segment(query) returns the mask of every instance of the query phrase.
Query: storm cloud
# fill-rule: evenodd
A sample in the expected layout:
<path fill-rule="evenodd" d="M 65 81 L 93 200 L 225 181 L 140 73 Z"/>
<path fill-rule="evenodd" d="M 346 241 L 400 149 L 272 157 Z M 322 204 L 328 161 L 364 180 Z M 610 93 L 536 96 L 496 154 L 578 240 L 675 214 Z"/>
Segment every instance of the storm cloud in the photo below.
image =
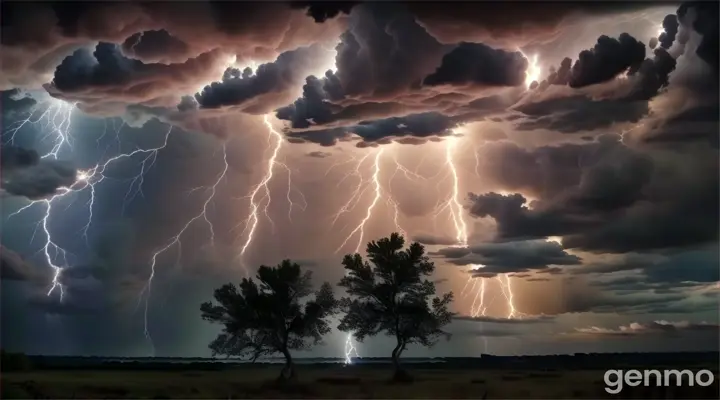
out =
<path fill-rule="evenodd" d="M 407 349 L 413 357 L 518 353 L 508 342 L 543 337 L 524 351 L 559 353 L 583 351 L 676 350 L 677 337 L 717 331 L 718 269 L 718 165 L 717 4 L 689 3 L 679 6 L 631 2 L 526 2 L 436 4 L 425 2 L 292 2 L 224 2 L 126 3 L 2 3 L 0 87 L 3 91 L 2 165 L 3 223 L 2 252 L 2 340 L 4 348 L 36 354 L 207 356 L 207 344 L 217 332 L 198 319 L 198 307 L 219 285 L 253 275 L 254 268 L 290 258 L 313 270 L 318 282 L 336 283 L 343 275 L 342 254 L 364 251 L 367 242 L 397 232 L 423 244 L 436 269 L 432 279 L 439 293 L 454 291 L 452 331 L 461 335 L 428 351 L 420 346 Z M 337 357 L 347 339 L 334 329 L 310 356 Z M 362 356 L 386 356 L 394 345 L 380 336 L 356 347 Z M 64 295 L 47 292 L 55 271 Z M 687 346 L 705 349 L 710 341 L 694 341 Z M 597 337 L 621 336 L 625 345 Z"/>
<path fill-rule="evenodd" d="M 535 241 L 528 241 L 478 244 L 470 247 L 467 253 L 457 258 L 458 254 L 451 249 L 442 249 L 437 252 L 446 257 L 450 263 L 463 266 L 472 265 L 482 265 L 482 267 L 474 269 L 472 274 L 477 277 L 490 278 L 502 273 L 516 273 L 545 270 L 550 266 L 565 265 L 576 265 L 581 263 L 581 258 L 567 253 L 558 243 L 540 240 Z"/>
<path fill-rule="evenodd" d="M 40 157 L 36 151 L 17 147 L 10 145 L 2 145 L 2 158 L 1 158 L 3 174 L 1 187 L 4 194 L 22 196 L 32 199 L 41 199 L 55 194 L 59 188 L 72 186 L 77 181 L 77 171 L 71 162 Z"/>

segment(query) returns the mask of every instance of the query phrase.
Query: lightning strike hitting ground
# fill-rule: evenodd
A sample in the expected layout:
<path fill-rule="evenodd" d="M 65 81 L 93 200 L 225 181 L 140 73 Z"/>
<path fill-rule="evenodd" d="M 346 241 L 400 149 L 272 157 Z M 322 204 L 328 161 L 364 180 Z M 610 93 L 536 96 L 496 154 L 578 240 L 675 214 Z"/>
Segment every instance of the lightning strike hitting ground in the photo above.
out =
<path fill-rule="evenodd" d="M 458 136 L 447 139 L 445 150 L 445 164 L 451 178 L 452 184 L 451 196 L 436 210 L 435 218 L 443 211 L 447 211 L 453 223 L 458 247 L 468 247 L 468 229 L 463 217 L 463 208 L 459 196 L 459 179 L 455 159 L 456 146 L 459 140 Z M 485 303 L 486 291 L 486 279 L 470 276 L 460 295 L 467 296 L 467 292 L 475 292 L 470 310 L 470 316 L 477 317 L 486 315 L 489 305 Z M 495 278 L 499 283 L 509 311 L 508 318 L 515 318 L 525 315 L 515 309 L 514 296 L 508 274 Z M 472 265 L 469 273 L 483 269 L 483 265 Z M 476 153 L 476 163 L 479 161 Z"/>
<path fill-rule="evenodd" d="M 372 179 L 375 194 L 371 203 L 366 210 L 365 216 L 355 228 L 349 233 L 341 244 L 336 250 L 335 253 L 339 252 L 347 243 L 352 237 L 358 234 L 358 240 L 354 252 L 359 254 L 364 238 L 364 229 L 366 224 L 372 216 L 373 210 L 380 199 L 382 195 L 382 187 L 380 181 L 380 175 L 381 167 L 380 160 L 384 149 L 381 147 L 375 154 L 374 165 Z M 369 155 L 369 154 L 361 159 L 354 171 L 359 178 L 359 182 L 354 189 L 350 200 L 342 206 L 340 211 L 335 214 L 334 222 L 343 212 L 349 212 L 354 206 L 349 209 L 351 202 L 357 203 L 366 189 L 360 189 L 363 185 L 364 181 L 362 174 L 359 170 L 363 162 Z M 359 357 L 357 350 L 352 338 L 352 333 L 349 333 L 346 338 L 345 345 L 345 364 L 352 364 L 353 353 L 357 357 Z"/>
<path fill-rule="evenodd" d="M 370 179 L 365 179 L 361 170 L 364 163 L 373 153 L 368 153 L 359 159 L 354 169 L 344 175 L 338 184 L 342 184 L 349 176 L 357 177 L 357 182 L 352 190 L 350 198 L 333 216 L 332 227 L 336 223 L 339 217 L 344 214 L 353 211 L 367 190 L 372 190 L 374 194 L 370 204 L 366 208 L 364 216 L 351 232 L 347 235 L 335 252 L 337 253 L 355 236 L 359 237 L 353 253 L 360 253 L 364 241 L 365 227 L 372 217 L 380 200 L 384 197 L 387 205 L 391 208 L 396 231 L 407 238 L 407 232 L 400 226 L 400 211 L 398 202 L 393 198 L 390 189 L 395 178 L 400 171 L 410 180 L 426 180 L 423 177 L 405 167 L 394 157 L 395 168 L 388 182 L 388 190 L 383 190 L 381 179 L 382 171 L 382 157 L 388 145 L 381 147 L 374 152 L 374 161 Z M 345 364 L 351 364 L 353 356 L 359 357 L 357 350 L 352 339 L 352 334 L 348 334 L 345 343 Z M 345 161 L 331 165 L 326 174 L 336 166 L 358 160 L 353 158 L 349 161 Z M 396 147 L 398 144 L 391 145 Z"/>

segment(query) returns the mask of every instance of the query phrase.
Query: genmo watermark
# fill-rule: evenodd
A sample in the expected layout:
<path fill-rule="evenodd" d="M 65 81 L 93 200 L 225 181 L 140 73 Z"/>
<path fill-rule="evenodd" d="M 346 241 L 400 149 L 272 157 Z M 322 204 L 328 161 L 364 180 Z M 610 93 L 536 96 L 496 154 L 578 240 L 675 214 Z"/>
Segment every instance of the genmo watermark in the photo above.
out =
<path fill-rule="evenodd" d="M 637 386 L 654 387 L 661 386 L 665 387 L 670 386 L 699 386 L 706 387 L 713 384 L 715 377 L 711 371 L 705 369 L 694 372 L 690 370 L 632 370 L 607 370 L 604 375 L 605 391 L 611 394 L 617 394 L 621 392 L 625 386 L 635 387 Z"/>

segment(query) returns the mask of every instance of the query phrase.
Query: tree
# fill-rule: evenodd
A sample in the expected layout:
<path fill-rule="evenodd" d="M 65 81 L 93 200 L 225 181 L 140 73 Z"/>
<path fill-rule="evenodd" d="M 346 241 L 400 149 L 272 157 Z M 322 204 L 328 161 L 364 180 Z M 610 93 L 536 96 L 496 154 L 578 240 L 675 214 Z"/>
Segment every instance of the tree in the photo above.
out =
<path fill-rule="evenodd" d="M 311 271 L 302 272 L 299 265 L 289 260 L 285 260 L 275 267 L 262 266 L 258 269 L 257 278 L 259 285 L 252 279 L 244 278 L 238 288 L 232 284 L 226 284 L 214 291 L 214 298 L 217 303 L 207 302 L 201 305 L 202 319 L 225 326 L 222 333 L 209 344 L 213 357 L 217 355 L 248 357 L 254 362 L 261 356 L 279 353 L 284 355 L 286 361 L 278 380 L 294 379 L 296 374 L 290 350 L 305 349 L 322 342 L 322 337 L 330 331 L 328 320 L 337 310 L 337 303 L 330 284 L 325 282 L 315 294 L 315 298 L 301 305 L 301 300 L 312 294 Z"/>
<path fill-rule="evenodd" d="M 431 276 L 435 269 L 434 265 L 425 254 L 424 246 L 416 242 L 403 251 L 405 242 L 403 237 L 397 233 L 393 233 L 390 237 L 370 242 L 367 247 L 368 262 L 363 260 L 360 254 L 346 255 L 342 261 L 347 273 L 338 285 L 344 287 L 349 297 L 342 298 L 339 303 L 341 309 L 345 314 L 339 325 L 340 331 L 349 332 L 361 343 L 366 336 L 373 336 L 381 332 L 395 337 L 397 342 L 392 354 L 396 381 L 410 378 L 400 366 L 400 356 L 409 344 L 416 343 L 430 348 L 444 335 L 448 340 L 450 335 L 441 329 L 451 321 L 453 314 L 447 309 L 453 299 L 452 292 L 432 298 L 435 294 L 435 284 L 425 278 Z"/>

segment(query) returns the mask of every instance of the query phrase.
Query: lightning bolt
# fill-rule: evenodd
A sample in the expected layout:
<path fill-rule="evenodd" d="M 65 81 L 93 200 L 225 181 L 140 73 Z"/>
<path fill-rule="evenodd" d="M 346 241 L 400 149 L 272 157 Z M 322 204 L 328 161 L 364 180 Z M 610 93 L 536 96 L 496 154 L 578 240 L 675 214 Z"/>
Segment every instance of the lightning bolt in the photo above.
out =
<path fill-rule="evenodd" d="M 339 210 L 333 215 L 332 226 L 336 223 L 339 217 L 354 210 L 367 190 L 372 190 L 373 198 L 365 210 L 364 216 L 344 239 L 334 253 L 338 253 L 353 237 L 358 236 L 354 252 L 359 254 L 364 242 L 365 228 L 376 210 L 378 205 L 383 197 L 387 206 L 392 210 L 393 220 L 396 231 L 407 238 L 407 232 L 401 227 L 399 203 L 392 196 L 392 184 L 398 174 L 402 173 L 408 180 L 419 181 L 426 181 L 425 178 L 403 166 L 397 159 L 397 153 L 393 159 L 395 168 L 388 182 L 388 190 L 383 190 L 381 179 L 383 172 L 382 158 L 386 151 L 396 150 L 397 142 L 389 145 L 382 145 L 374 152 L 368 153 L 359 159 L 352 157 L 348 160 L 332 164 L 326 174 L 332 169 L 339 165 L 357 161 L 356 167 L 344 175 L 338 184 L 338 186 L 351 176 L 356 177 L 357 181 L 352 190 L 349 200 L 341 206 Z M 352 364 L 353 356 L 359 357 L 351 332 L 346 338 L 345 345 L 345 364 Z M 366 161 L 374 154 L 372 172 L 370 178 L 365 178 L 361 170 Z"/>
<path fill-rule="evenodd" d="M 451 179 L 452 185 L 451 195 L 437 208 L 434 215 L 436 219 L 442 211 L 447 211 L 449 218 L 453 224 L 457 246 L 462 247 L 468 247 L 468 230 L 462 214 L 463 210 L 459 195 L 460 182 L 455 157 L 456 149 L 459 137 L 452 137 L 446 140 L 445 153 L 445 163 L 447 172 Z M 460 295 L 467 296 L 469 292 L 474 294 L 470 309 L 470 315 L 473 317 L 486 316 L 490 303 L 486 303 L 486 279 L 474 277 L 472 273 L 482 269 L 484 265 L 472 265 L 468 271 L 471 275 L 468 279 Z M 499 284 L 503 295 L 507 302 L 508 314 L 507 318 L 517 318 L 525 315 L 517 310 L 514 303 L 514 295 L 509 277 L 506 273 L 501 276 L 497 276 L 496 280 Z M 475 153 L 476 167 L 476 174 L 478 170 L 479 158 Z M 487 354 L 487 339 L 483 338 L 485 342 L 486 352 Z"/>
<path fill-rule="evenodd" d="M 46 263 L 53 271 L 53 278 L 47 296 L 51 295 L 57 290 L 60 294 L 60 302 L 64 301 L 65 291 L 60 279 L 63 268 L 69 266 L 68 257 L 69 252 L 59 245 L 55 239 L 50 226 L 50 221 L 54 213 L 55 207 L 59 201 L 74 194 L 78 194 L 87 190 L 90 198 L 86 203 L 88 215 L 87 222 L 81 230 L 87 245 L 89 232 L 93 219 L 93 212 L 96 202 L 96 186 L 107 178 L 111 178 L 107 173 L 109 167 L 122 161 L 140 155 L 144 156 L 140 159 L 140 171 L 130 179 L 130 185 L 123 199 L 123 208 L 138 195 L 143 196 L 142 189 L 145 175 L 155 164 L 159 151 L 167 147 L 173 126 L 169 126 L 160 145 L 144 149 L 138 149 L 117 155 L 90 168 L 78 171 L 75 183 L 69 187 L 62 187 L 49 198 L 34 200 L 10 215 L 8 219 L 38 205 L 44 206 L 44 214 L 35 228 L 41 227 L 45 235 L 45 243 L 40 251 L 44 254 Z M 57 159 L 60 151 L 66 147 L 72 149 L 71 136 L 71 118 L 75 106 L 53 98 L 53 100 L 39 103 L 30 112 L 28 117 L 11 125 L 9 132 L 10 136 L 9 142 L 13 142 L 17 133 L 28 124 L 39 127 L 44 133 L 43 142 L 53 134 L 52 149 L 41 157 Z M 213 185 L 192 190 L 207 189 L 208 195 L 200 212 L 191 218 L 167 244 L 154 252 L 151 258 L 149 277 L 139 296 L 138 306 L 144 297 L 145 301 L 143 320 L 144 324 L 144 334 L 155 351 L 149 328 L 149 301 L 158 258 L 162 254 L 177 245 L 179 255 L 182 250 L 181 236 L 194 222 L 201 218 L 208 224 L 210 232 L 210 242 L 214 241 L 214 228 L 207 215 L 208 208 L 214 199 L 218 186 L 228 171 L 226 145 L 223 143 L 224 167 Z M 119 132 L 124 125 L 115 130 L 116 140 L 120 145 Z M 98 144 L 106 134 L 106 130 L 98 140 Z"/>
<path fill-rule="evenodd" d="M 541 73 L 541 69 L 538 64 L 538 58 L 537 54 L 529 57 L 523 52 L 518 47 L 518 51 L 528 62 L 528 67 L 525 73 L 525 82 L 526 89 L 529 89 L 533 82 L 539 82 Z"/>
<path fill-rule="evenodd" d="M 513 299 L 514 295 L 512 289 L 511 282 L 508 274 L 504 274 L 496 278 L 500 284 L 503 295 L 507 301 L 508 307 L 509 312 L 507 318 L 516 318 L 525 316 L 527 315 L 516 310 Z"/>
<path fill-rule="evenodd" d="M 153 357 L 155 354 L 155 349 L 154 342 L 150 333 L 149 322 L 149 307 L 153 282 L 156 272 L 156 268 L 158 257 L 175 246 L 177 247 L 178 255 L 178 260 L 182 254 L 182 244 L 181 237 L 195 222 L 201 219 L 207 224 L 210 235 L 210 243 L 214 245 L 215 235 L 214 225 L 208 217 L 207 213 L 210 206 L 214 200 L 219 185 L 226 177 L 229 167 L 227 156 L 227 143 L 223 143 L 222 147 L 223 151 L 223 167 L 212 185 L 204 187 L 192 188 L 191 193 L 200 190 L 205 190 L 208 194 L 200 211 L 186 222 L 176 234 L 164 246 L 153 252 L 150 262 L 150 273 L 144 287 L 139 296 L 139 301 L 145 298 L 143 316 L 144 328 L 144 333 L 152 348 Z"/>
<path fill-rule="evenodd" d="M 259 224 L 261 211 L 270 223 L 274 232 L 274 222 L 269 215 L 268 210 L 272 200 L 271 192 L 269 186 L 274 176 L 276 166 L 284 169 L 288 175 L 288 186 L 286 197 L 289 206 L 288 215 L 288 219 L 292 221 L 292 210 L 295 205 L 291 195 L 293 190 L 292 179 L 292 169 L 288 167 L 286 163 L 279 161 L 278 157 L 284 141 L 283 135 L 275 129 L 270 121 L 270 114 L 266 114 L 263 118 L 263 122 L 268 131 L 268 149 L 271 155 L 267 158 L 266 165 L 266 170 L 265 174 L 259 183 L 253 187 L 248 195 L 243 198 L 249 198 L 250 204 L 248 218 L 241 222 L 245 227 L 241 233 L 241 236 L 246 234 L 245 240 L 241 246 L 238 255 L 241 264 L 244 268 L 244 259 L 248 249 L 254 240 L 257 228 Z M 303 204 L 299 206 L 304 212 L 307 206 L 304 195 L 297 188 L 296 191 L 301 196 Z M 246 274 L 250 272 L 245 268 Z"/>
<path fill-rule="evenodd" d="M 44 158 L 52 157 L 56 159 L 59 152 L 64 146 L 70 144 L 69 130 L 71 125 L 71 115 L 75 106 L 58 100 L 50 100 L 39 103 L 31 109 L 27 118 L 16 122 L 9 127 L 10 138 L 8 142 L 13 143 L 18 132 L 28 124 L 38 126 L 44 124 L 41 128 L 47 134 L 41 139 L 45 139 L 52 134 L 56 135 L 53 141 L 51 150 L 40 157 Z M 79 172 L 77 182 L 69 187 L 61 187 L 49 198 L 34 200 L 14 213 L 10 214 L 8 219 L 39 204 L 44 206 L 44 215 L 38 223 L 31 239 L 34 240 L 36 230 L 41 226 L 45 235 L 45 243 L 40 251 L 44 254 L 46 263 L 53 271 L 53 278 L 47 296 L 51 295 L 57 288 L 60 293 L 60 301 L 64 300 L 64 289 L 59 280 L 63 266 L 55 262 L 56 258 L 61 258 L 67 266 L 67 256 L 69 252 L 62 247 L 54 240 L 49 225 L 54 203 L 68 195 L 83 189 L 76 186 L 87 174 Z M 33 119 L 40 109 L 41 111 L 37 117 Z"/>
<path fill-rule="evenodd" d="M 362 246 L 365 232 L 365 226 L 372 216 L 374 210 L 378 202 L 382 196 L 382 187 L 380 182 L 381 162 L 380 164 L 381 157 L 385 149 L 381 146 L 375 153 L 373 173 L 371 178 L 374 194 L 373 198 L 369 206 L 367 207 L 365 215 L 352 231 L 348 234 L 341 244 L 336 250 L 335 253 L 339 252 L 348 242 L 353 236 L 358 235 L 358 240 L 355 249 L 355 253 L 359 253 Z M 355 202 L 359 201 L 359 198 L 365 190 L 356 190 L 352 193 L 359 193 L 358 197 L 352 196 L 351 201 L 356 198 Z M 348 207 L 344 206 L 339 213 L 346 212 Z M 360 165 L 361 165 L 365 158 L 364 157 L 358 165 L 358 169 Z M 362 179 L 356 188 L 360 186 L 363 182 Z"/>
<path fill-rule="evenodd" d="M 382 187 L 380 181 L 381 165 L 380 160 L 385 149 L 381 146 L 375 153 L 373 172 L 371 180 L 373 185 L 374 193 L 373 199 L 367 208 L 364 217 L 346 237 L 341 244 L 336 250 L 335 253 L 339 252 L 353 236 L 358 235 L 358 240 L 354 252 L 359 253 L 363 242 L 365 231 L 365 226 L 372 216 L 375 207 L 382 196 Z M 334 223 L 341 214 L 351 211 L 354 207 L 350 204 L 357 204 L 365 191 L 362 187 L 364 182 L 360 168 L 364 162 L 369 157 L 369 153 L 361 159 L 352 173 L 360 178 L 352 193 L 350 200 L 342 206 L 340 210 L 335 214 Z M 356 357 L 360 357 L 352 337 L 352 333 L 347 334 L 345 344 L 345 365 L 352 364 L 353 353 Z"/>

